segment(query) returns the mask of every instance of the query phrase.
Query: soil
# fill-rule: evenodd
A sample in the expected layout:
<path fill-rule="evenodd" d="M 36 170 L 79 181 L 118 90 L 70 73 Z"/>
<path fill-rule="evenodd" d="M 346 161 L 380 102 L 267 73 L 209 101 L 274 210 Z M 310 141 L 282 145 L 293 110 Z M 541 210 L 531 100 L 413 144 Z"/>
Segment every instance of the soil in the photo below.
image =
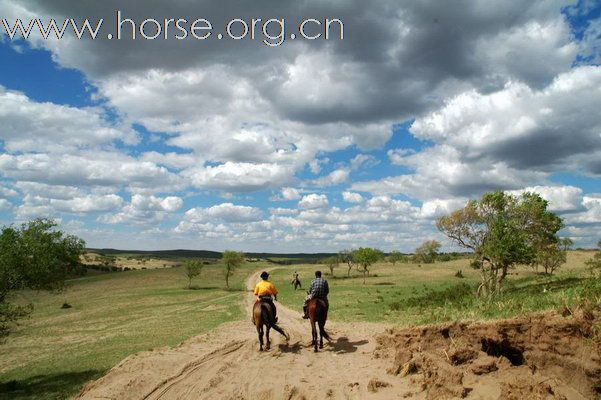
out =
<path fill-rule="evenodd" d="M 301 318 L 300 310 L 294 311 L 277 303 L 280 326 L 291 335 L 290 342 L 272 330 L 272 350 L 260 352 L 256 331 L 250 320 L 250 313 L 255 297 L 249 292 L 244 304 L 249 316 L 247 321 L 224 324 L 215 330 L 193 338 L 174 348 L 163 348 L 130 356 L 108 372 L 105 376 L 87 385 L 77 399 L 331 399 L 433 399 L 456 398 L 491 399 L 582 399 L 601 398 L 601 371 L 599 355 L 594 349 L 593 326 L 599 316 L 564 316 L 550 313 L 487 323 L 462 323 L 401 329 L 366 323 L 343 323 L 328 321 L 326 328 L 333 340 L 317 353 L 312 352 L 310 324 Z M 258 280 L 258 272 L 248 279 L 247 286 L 250 291 Z"/>

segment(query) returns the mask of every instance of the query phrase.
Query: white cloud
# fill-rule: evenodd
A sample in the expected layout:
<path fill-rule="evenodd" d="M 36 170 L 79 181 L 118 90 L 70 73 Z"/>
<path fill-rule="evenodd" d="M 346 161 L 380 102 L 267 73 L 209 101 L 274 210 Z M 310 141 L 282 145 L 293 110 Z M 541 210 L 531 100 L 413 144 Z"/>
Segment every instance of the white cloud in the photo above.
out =
<path fill-rule="evenodd" d="M 352 159 L 351 158 L 350 165 L 351 169 L 354 170 L 365 169 L 373 167 L 379 164 L 381 162 L 372 155 L 359 154 Z"/>
<path fill-rule="evenodd" d="M 421 211 L 421 215 L 423 218 L 432 219 L 438 218 L 442 216 L 447 215 L 456 210 L 464 207 L 467 202 L 467 199 L 457 198 L 452 199 L 438 199 L 427 201 L 422 204 Z"/>
<path fill-rule="evenodd" d="M 327 196 L 322 194 L 310 194 L 305 196 L 300 200 L 298 204 L 299 208 L 311 210 L 315 209 L 324 208 L 329 204 Z"/>
<path fill-rule="evenodd" d="M 341 168 L 331 172 L 331 173 L 326 176 L 318 178 L 309 182 L 313 185 L 320 186 L 329 186 L 338 185 L 346 182 L 349 180 L 350 172 L 347 168 Z"/>
<path fill-rule="evenodd" d="M 0 211 L 2 211 L 11 210 L 13 206 L 9 200 L 3 199 L 0 198 Z"/>
<path fill-rule="evenodd" d="M 521 194 L 525 192 L 530 192 L 539 194 L 541 197 L 549 202 L 549 210 L 556 212 L 571 212 L 583 210 L 583 193 L 582 189 L 572 186 L 533 186 L 518 190 L 509 192 L 513 194 Z"/>
<path fill-rule="evenodd" d="M 163 221 L 168 215 L 173 213 L 180 209 L 183 205 L 183 200 L 175 196 L 170 196 L 163 198 L 152 196 L 146 196 L 138 194 L 132 195 L 131 203 L 123 207 L 121 211 L 115 214 L 107 214 L 100 217 L 99 221 L 110 224 L 130 223 L 140 225 L 151 225 Z"/>
<path fill-rule="evenodd" d="M 4 140 L 4 147 L 10 152 L 37 151 L 69 151 L 79 147 L 95 146 L 110 143 L 118 139 L 122 140 L 131 144 L 135 143 L 136 138 L 131 130 L 120 127 L 116 127 L 104 120 L 102 108 L 78 108 L 48 103 L 39 103 L 31 100 L 21 92 L 10 91 L 0 86 L 0 123 L 3 127 L 0 131 L 0 140 Z"/>
<path fill-rule="evenodd" d="M 200 168 L 193 168 L 183 171 L 182 175 L 189 179 L 194 187 L 202 189 L 211 189 L 242 192 L 249 191 L 255 191 L 272 187 L 278 187 L 292 179 L 293 172 L 285 167 L 275 164 L 265 164 L 237 163 L 227 162 L 225 164 Z"/>
<path fill-rule="evenodd" d="M 281 189 L 281 195 L 283 200 L 297 200 L 301 198 L 301 195 L 299 190 L 294 188 L 286 187 Z"/>
<path fill-rule="evenodd" d="M 342 193 L 342 194 L 344 201 L 351 203 L 362 203 L 364 200 L 362 196 L 358 193 L 350 192 L 346 192 L 346 191 Z"/>

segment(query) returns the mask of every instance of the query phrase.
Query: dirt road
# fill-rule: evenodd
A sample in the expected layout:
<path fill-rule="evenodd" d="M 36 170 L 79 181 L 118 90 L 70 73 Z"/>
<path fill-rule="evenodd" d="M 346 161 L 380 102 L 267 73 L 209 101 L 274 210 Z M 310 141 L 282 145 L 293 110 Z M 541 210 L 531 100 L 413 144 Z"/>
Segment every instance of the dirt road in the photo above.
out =
<path fill-rule="evenodd" d="M 385 374 L 391 360 L 372 357 L 376 345 L 375 336 L 385 330 L 384 326 L 361 323 L 327 323 L 326 328 L 334 340 L 317 354 L 310 345 L 311 335 L 309 323 L 301 318 L 299 309 L 294 311 L 278 304 L 279 324 L 292 336 L 288 343 L 277 333 L 272 331 L 272 350 L 259 353 L 256 331 L 250 320 L 250 313 L 254 299 L 251 290 L 259 279 L 256 272 L 247 281 L 248 292 L 244 303 L 249 318 L 245 321 L 225 324 L 210 333 L 193 338 L 176 348 L 166 348 L 132 355 L 113 368 L 102 378 L 88 385 L 79 395 L 79 399 L 315 399 L 383 399 L 402 398 L 419 390 L 407 381 Z M 419 393 L 411 398 L 420 398 Z"/>

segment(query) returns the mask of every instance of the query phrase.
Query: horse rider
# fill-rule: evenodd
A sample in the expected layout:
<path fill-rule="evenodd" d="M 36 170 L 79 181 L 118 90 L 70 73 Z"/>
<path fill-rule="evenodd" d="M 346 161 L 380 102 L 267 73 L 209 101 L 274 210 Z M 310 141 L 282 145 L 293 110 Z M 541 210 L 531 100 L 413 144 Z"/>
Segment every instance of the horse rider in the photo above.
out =
<path fill-rule="evenodd" d="M 256 284 L 253 294 L 257 296 L 257 302 L 263 302 L 268 304 L 272 307 L 274 319 L 275 322 L 277 322 L 277 311 L 275 306 L 273 302 L 274 298 L 277 302 L 277 297 L 278 291 L 274 284 L 268 280 L 269 276 L 269 272 L 263 271 L 260 276 L 262 280 Z"/>
<path fill-rule="evenodd" d="M 302 290 L 302 287 L 298 272 L 296 270 L 293 275 L 293 279 L 291 283 L 294 285 L 294 290 L 297 290 L 297 287 L 300 287 Z"/>
<path fill-rule="evenodd" d="M 315 279 L 312 280 L 308 293 L 303 305 L 304 319 L 308 319 L 307 309 L 307 305 L 308 301 L 314 298 L 321 299 L 325 302 L 326 308 L 329 309 L 329 302 L 327 298 L 329 291 L 329 286 L 327 281 L 324 278 L 323 280 L 321 271 L 315 271 Z"/>

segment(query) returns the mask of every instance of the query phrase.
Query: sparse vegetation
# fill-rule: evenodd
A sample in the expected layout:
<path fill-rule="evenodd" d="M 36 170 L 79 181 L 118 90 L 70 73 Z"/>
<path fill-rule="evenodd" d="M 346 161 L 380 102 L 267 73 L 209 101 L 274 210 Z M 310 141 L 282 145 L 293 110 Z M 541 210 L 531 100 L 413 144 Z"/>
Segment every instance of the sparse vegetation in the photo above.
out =
<path fill-rule="evenodd" d="M 235 270 L 239 268 L 244 262 L 245 258 L 244 254 L 240 252 L 230 251 L 225 251 L 222 256 L 221 260 L 225 268 L 225 273 L 226 287 L 229 288 L 229 278 L 234 274 Z"/>
<path fill-rule="evenodd" d="M 405 262 L 407 261 L 407 257 L 405 255 L 398 251 L 392 251 L 388 257 L 388 261 L 392 263 L 394 267 L 395 266 L 397 262 Z"/>
<path fill-rule="evenodd" d="M 63 289 L 65 279 L 80 272 L 79 265 L 79 259 L 83 255 L 85 247 L 83 240 L 71 235 L 67 235 L 56 229 L 57 223 L 44 219 L 38 219 L 22 225 L 18 228 L 11 226 L 3 226 L 0 236 L 0 338 L 8 334 L 13 323 L 29 314 L 32 310 L 32 304 L 22 305 L 9 303 L 9 297 L 15 290 L 26 289 L 57 291 Z"/>
<path fill-rule="evenodd" d="M 339 266 L 340 260 L 338 256 L 332 256 L 322 260 L 322 264 L 326 265 L 328 267 L 331 276 L 334 276 L 334 270 Z"/>
<path fill-rule="evenodd" d="M 592 275 L 596 278 L 601 278 L 601 239 L 597 244 L 598 251 L 597 251 L 591 259 L 586 262 L 586 264 L 589 268 Z"/>
<path fill-rule="evenodd" d="M 372 248 L 367 247 L 363 248 L 363 247 L 353 251 L 352 259 L 361 267 L 361 271 L 363 275 L 363 285 L 366 281 L 366 275 L 369 275 L 369 268 L 378 261 L 383 258 L 383 253 L 379 250 Z"/>
<path fill-rule="evenodd" d="M 428 264 L 435 262 L 437 257 L 438 251 L 442 245 L 438 241 L 434 240 L 427 240 L 419 247 L 415 251 L 415 258 L 417 262 Z"/>
<path fill-rule="evenodd" d="M 188 279 L 188 289 L 191 289 L 192 282 L 193 278 L 194 278 L 200 275 L 204 266 L 201 261 L 195 260 L 186 260 L 184 263 L 184 271 Z"/>

